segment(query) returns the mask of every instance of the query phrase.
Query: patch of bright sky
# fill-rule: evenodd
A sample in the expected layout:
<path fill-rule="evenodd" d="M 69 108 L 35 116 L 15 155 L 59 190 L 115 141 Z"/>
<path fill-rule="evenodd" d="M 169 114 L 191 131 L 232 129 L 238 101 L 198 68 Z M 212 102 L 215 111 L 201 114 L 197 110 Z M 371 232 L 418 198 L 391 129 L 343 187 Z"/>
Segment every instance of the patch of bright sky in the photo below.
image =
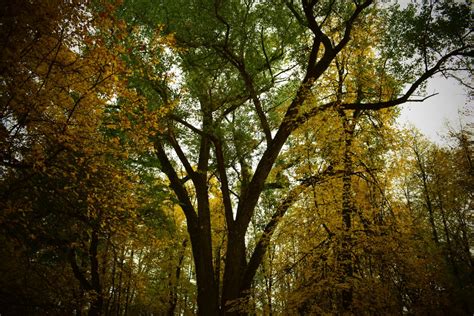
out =
<path fill-rule="evenodd" d="M 423 102 L 417 102 L 404 104 L 401 108 L 401 113 L 398 119 L 399 125 L 404 126 L 413 125 L 431 140 L 439 144 L 444 144 L 443 136 L 445 136 L 450 129 L 459 130 L 462 124 L 464 127 L 469 124 L 474 122 L 474 103 L 469 98 L 467 91 L 455 80 L 437 76 L 428 81 L 426 92 L 429 95 L 435 93 L 439 93 Z"/>

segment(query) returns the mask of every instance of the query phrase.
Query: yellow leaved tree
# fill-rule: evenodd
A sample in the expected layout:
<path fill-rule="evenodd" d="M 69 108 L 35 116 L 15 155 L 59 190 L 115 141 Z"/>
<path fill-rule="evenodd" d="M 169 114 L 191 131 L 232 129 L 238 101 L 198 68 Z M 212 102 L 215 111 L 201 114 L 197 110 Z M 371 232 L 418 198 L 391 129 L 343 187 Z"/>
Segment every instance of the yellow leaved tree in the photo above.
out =
<path fill-rule="evenodd" d="M 126 81 L 131 72 L 120 57 L 120 48 L 110 40 L 111 36 L 123 36 L 126 29 L 125 23 L 111 23 L 109 15 L 92 15 L 91 5 L 80 1 L 15 1 L 2 6 L 1 35 L 0 157 L 1 233 L 3 243 L 1 272 L 2 288 L 7 289 L 1 300 L 2 310 L 8 313 L 27 314 L 54 309 L 59 314 L 82 313 L 86 311 L 93 316 L 120 305 L 123 312 L 134 297 L 133 283 L 129 280 L 136 273 L 134 257 L 127 253 L 127 269 L 122 256 L 131 249 L 118 246 L 132 244 L 143 218 L 139 212 L 151 201 L 144 195 L 145 188 L 130 160 L 150 148 L 149 133 L 158 129 L 158 112 L 148 108 L 146 103 Z M 148 242 L 152 244 L 156 234 L 149 233 Z"/>

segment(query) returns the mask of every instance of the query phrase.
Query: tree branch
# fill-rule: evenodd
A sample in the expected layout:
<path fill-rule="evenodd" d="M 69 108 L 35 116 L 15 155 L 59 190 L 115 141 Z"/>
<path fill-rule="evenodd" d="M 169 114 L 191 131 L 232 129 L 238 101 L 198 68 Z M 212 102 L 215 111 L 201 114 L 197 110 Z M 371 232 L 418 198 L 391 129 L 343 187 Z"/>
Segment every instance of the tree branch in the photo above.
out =
<path fill-rule="evenodd" d="M 265 227 L 263 232 L 255 247 L 242 279 L 242 291 L 249 289 L 252 281 L 259 267 L 268 248 L 272 236 L 279 222 L 289 208 L 296 200 L 299 195 L 308 186 L 305 184 L 300 184 L 291 190 L 272 216 L 270 220 Z"/>
<path fill-rule="evenodd" d="M 469 56 L 473 53 L 470 51 L 465 51 L 468 47 L 462 47 L 447 54 L 438 60 L 438 61 L 434 66 L 424 73 L 413 83 L 405 94 L 399 98 L 387 101 L 374 103 L 361 103 L 341 104 L 341 108 L 348 110 L 364 109 L 367 110 L 377 110 L 391 107 L 402 104 L 408 102 L 421 102 L 424 100 L 410 100 L 409 97 L 427 80 L 435 74 L 439 72 L 444 63 L 448 61 L 451 57 L 458 56 Z"/>
<path fill-rule="evenodd" d="M 262 234 L 255 247 L 251 257 L 244 275 L 243 274 L 242 290 L 244 291 L 250 288 L 253 279 L 259 267 L 268 248 L 272 236 L 278 224 L 287 211 L 305 189 L 310 186 L 322 182 L 326 176 L 331 175 L 342 174 L 342 172 L 334 171 L 331 169 L 327 169 L 318 175 L 317 175 L 302 179 L 300 184 L 292 189 L 287 196 L 279 206 L 272 216 L 270 220 L 265 227 Z"/>
<path fill-rule="evenodd" d="M 203 137 L 209 138 L 214 144 L 218 171 L 220 179 L 221 187 L 221 191 L 223 195 L 223 201 L 225 212 L 226 220 L 228 227 L 231 227 L 234 221 L 233 222 L 232 206 L 230 197 L 230 193 L 227 174 L 226 175 L 225 161 L 222 148 L 221 142 L 213 135 L 203 131 L 195 127 L 189 123 L 175 115 L 171 115 L 170 118 L 182 124 Z M 184 155 L 184 153 L 181 154 Z"/>
<path fill-rule="evenodd" d="M 369 0 L 357 7 L 347 25 L 349 29 L 346 29 L 346 40 L 342 40 L 338 45 L 338 50 L 334 50 L 329 39 L 319 28 L 314 18 L 313 8 L 317 1 L 303 2 L 303 7 L 311 29 L 315 34 L 313 41 L 313 47 L 312 51 L 304 79 L 300 85 L 293 100 L 289 106 L 275 136 L 268 145 L 261 158 L 257 166 L 254 174 L 247 188 L 243 193 L 237 209 L 236 226 L 244 232 L 247 228 L 254 211 L 255 206 L 263 189 L 265 181 L 270 171 L 284 144 L 290 135 L 297 127 L 295 123 L 299 116 L 300 107 L 306 99 L 314 82 L 327 70 L 336 55 L 347 43 L 350 33 L 350 29 L 358 15 L 373 1 Z M 323 55 L 316 64 L 311 65 L 312 61 L 316 59 L 318 47 L 322 41 L 326 49 Z"/>
<path fill-rule="evenodd" d="M 293 1 L 285 1 L 285 4 L 299 23 L 301 25 L 305 27 L 308 27 L 308 25 L 301 16 L 296 10 L 294 6 Z"/>
<path fill-rule="evenodd" d="M 264 35 L 263 28 L 262 26 L 260 33 L 260 39 L 263 53 L 266 61 L 266 65 L 270 73 L 272 83 L 274 83 L 274 78 L 270 62 L 265 48 Z"/>
<path fill-rule="evenodd" d="M 306 1 L 302 1 L 303 9 L 309 28 L 313 33 L 318 42 L 322 42 L 324 46 L 325 50 L 325 55 L 328 53 L 333 51 L 333 49 L 331 41 L 327 35 L 323 33 L 320 27 L 317 23 L 314 14 L 313 9 L 316 2 L 312 0 L 311 4 Z"/>
<path fill-rule="evenodd" d="M 265 114 L 262 107 L 261 102 L 258 96 L 254 87 L 253 80 L 247 72 L 243 64 L 239 69 L 244 80 L 246 87 L 249 92 L 255 107 L 258 116 L 260 121 L 261 126 L 265 136 L 268 145 L 272 139 L 270 128 Z"/>
<path fill-rule="evenodd" d="M 187 221 L 188 226 L 193 230 L 197 230 L 197 215 L 195 211 L 191 201 L 188 193 L 173 167 L 164 150 L 163 146 L 159 140 L 155 140 L 154 146 L 158 160 L 160 161 L 161 169 L 167 176 L 170 182 L 170 186 L 175 193 L 185 214 Z"/>
<path fill-rule="evenodd" d="M 234 222 L 233 218 L 232 205 L 230 197 L 230 192 L 228 180 L 225 166 L 225 162 L 221 142 L 216 140 L 214 143 L 217 163 L 217 167 L 220 178 L 222 198 L 223 200 L 226 222 L 230 230 L 233 229 Z"/>
<path fill-rule="evenodd" d="M 193 181 L 195 181 L 195 173 L 196 173 L 193 169 L 187 158 L 185 154 L 181 148 L 174 135 L 171 131 L 168 136 L 169 141 L 171 145 L 176 153 L 179 159 L 183 165 L 186 171 Z"/>
<path fill-rule="evenodd" d="M 172 114 L 168 116 L 173 120 L 183 125 L 191 130 L 196 133 L 204 137 L 207 137 L 213 140 L 214 136 L 201 130 L 197 128 L 193 125 L 182 119 L 176 115 Z"/>
<path fill-rule="evenodd" d="M 338 43 L 334 49 L 336 53 L 342 50 L 346 45 L 350 39 L 350 34 L 355 21 L 363 10 L 369 6 L 373 3 L 373 0 L 368 0 L 361 3 L 363 4 L 357 5 L 356 3 L 356 8 L 354 12 L 347 22 L 346 23 L 346 27 L 344 33 L 344 35 L 340 42 Z"/>
<path fill-rule="evenodd" d="M 88 291 L 93 290 L 92 286 L 89 282 L 84 275 L 84 274 L 80 269 L 77 263 L 75 250 L 73 249 L 72 249 L 68 251 L 68 257 L 73 273 L 76 278 L 80 283 L 81 287 L 82 288 Z"/>

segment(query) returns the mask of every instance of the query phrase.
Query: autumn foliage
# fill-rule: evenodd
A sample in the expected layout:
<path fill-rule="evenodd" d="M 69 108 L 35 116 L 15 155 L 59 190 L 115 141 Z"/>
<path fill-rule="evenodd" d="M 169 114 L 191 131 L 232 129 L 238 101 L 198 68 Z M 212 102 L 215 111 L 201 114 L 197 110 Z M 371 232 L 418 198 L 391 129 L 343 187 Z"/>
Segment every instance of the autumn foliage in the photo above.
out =
<path fill-rule="evenodd" d="M 403 8 L 380 1 L 160 1 L 52 1 L 20 0 L 2 4 L 0 20 L 0 315 L 471 315 L 474 310 L 474 260 L 472 255 L 474 178 L 471 124 L 450 132 L 448 145 L 434 145 L 417 131 L 397 126 L 398 105 L 426 100 L 425 83 L 437 73 L 461 79 L 472 69 L 471 11 L 468 4 L 448 1 L 421 1 Z"/>

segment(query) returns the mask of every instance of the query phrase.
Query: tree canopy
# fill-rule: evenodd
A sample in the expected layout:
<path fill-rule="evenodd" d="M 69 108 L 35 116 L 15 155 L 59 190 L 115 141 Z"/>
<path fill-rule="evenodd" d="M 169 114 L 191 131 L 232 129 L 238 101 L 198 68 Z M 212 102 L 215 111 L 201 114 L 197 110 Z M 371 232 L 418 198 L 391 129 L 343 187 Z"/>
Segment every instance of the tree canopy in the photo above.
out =
<path fill-rule="evenodd" d="M 162 315 L 331 314 L 351 315 L 442 314 L 471 315 L 474 307 L 468 298 L 474 293 L 474 263 L 472 253 L 473 170 L 471 125 L 452 132 L 453 147 L 435 146 L 416 131 L 402 129 L 395 124 L 400 105 L 426 101 L 425 84 L 437 74 L 458 79 L 471 89 L 463 78 L 471 75 L 472 55 L 471 10 L 469 1 L 418 1 L 405 6 L 368 0 L 196 1 L 23 1 L 3 5 L 1 18 L 0 237 L 2 244 L 0 314 Z"/>

